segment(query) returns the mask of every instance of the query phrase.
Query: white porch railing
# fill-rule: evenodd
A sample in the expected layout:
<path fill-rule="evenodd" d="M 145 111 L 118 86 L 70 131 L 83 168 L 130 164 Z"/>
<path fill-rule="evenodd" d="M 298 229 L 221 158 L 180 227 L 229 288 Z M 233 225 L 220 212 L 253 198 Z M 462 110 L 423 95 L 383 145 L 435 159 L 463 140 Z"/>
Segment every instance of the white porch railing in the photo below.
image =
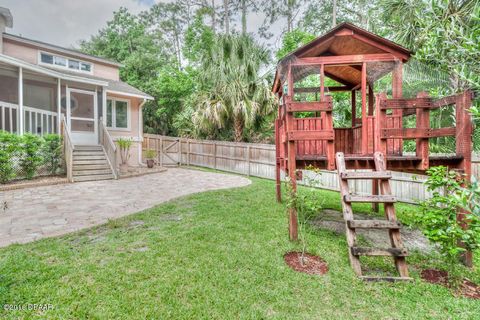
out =
<path fill-rule="evenodd" d="M 57 132 L 57 121 L 58 113 L 50 111 L 35 108 L 24 106 L 24 131 L 35 134 L 43 135 Z"/>
<path fill-rule="evenodd" d="M 46 110 L 25 106 L 23 107 L 24 113 L 24 132 L 41 135 L 53 133 L 57 133 L 58 131 L 57 125 L 58 117 L 58 113 Z M 19 133 L 18 116 L 18 105 L 2 101 L 0 101 L 0 129 L 12 133 Z"/>
<path fill-rule="evenodd" d="M 99 125 L 99 142 L 104 149 L 107 156 L 108 161 L 112 169 L 113 174 L 115 179 L 118 179 L 117 164 L 117 160 L 116 151 L 117 149 L 115 144 L 104 124 L 102 118 L 100 118 Z"/>
<path fill-rule="evenodd" d="M 72 142 L 69 128 L 66 122 L 66 120 L 64 116 L 62 116 L 62 121 L 61 125 L 62 129 L 63 142 L 64 148 L 63 147 L 64 156 L 66 167 L 67 178 L 69 182 L 73 182 L 73 151 L 74 147 Z"/>
<path fill-rule="evenodd" d="M 18 131 L 17 120 L 17 115 L 18 105 L 6 102 L 0 101 L 0 115 L 1 119 L 0 124 L 0 130 L 3 130 L 12 133 L 14 133 Z"/>

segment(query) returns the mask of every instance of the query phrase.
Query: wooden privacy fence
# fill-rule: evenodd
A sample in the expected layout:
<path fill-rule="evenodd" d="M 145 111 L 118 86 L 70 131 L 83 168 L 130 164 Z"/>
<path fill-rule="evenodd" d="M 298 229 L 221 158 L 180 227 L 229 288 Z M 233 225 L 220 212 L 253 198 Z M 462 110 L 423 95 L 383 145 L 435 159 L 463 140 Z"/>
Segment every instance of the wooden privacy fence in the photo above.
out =
<path fill-rule="evenodd" d="M 270 179 L 275 179 L 275 145 L 204 140 L 199 140 L 165 136 L 145 134 L 142 147 L 143 151 L 150 149 L 156 151 L 156 162 L 161 165 L 166 166 L 188 165 L 211 168 L 229 172 Z M 425 176 L 392 171 L 391 186 L 394 194 L 401 202 L 414 203 L 427 199 L 431 194 L 425 187 Z M 335 171 L 322 170 L 320 177 L 314 177 L 312 172 L 304 172 L 302 184 L 307 179 L 315 178 L 317 187 L 325 189 L 339 191 L 338 179 Z M 371 194 L 371 181 L 356 180 L 351 182 L 350 189 L 357 193 Z M 480 157 L 474 155 L 472 171 L 477 178 L 480 172 Z"/>

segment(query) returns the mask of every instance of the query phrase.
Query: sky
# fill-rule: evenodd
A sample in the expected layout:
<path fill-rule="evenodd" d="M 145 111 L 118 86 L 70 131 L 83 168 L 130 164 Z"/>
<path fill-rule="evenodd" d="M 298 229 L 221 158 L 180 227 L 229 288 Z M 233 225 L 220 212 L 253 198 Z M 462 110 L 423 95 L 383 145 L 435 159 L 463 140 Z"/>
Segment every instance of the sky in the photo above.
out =
<path fill-rule="evenodd" d="M 80 40 L 87 39 L 94 34 L 100 29 L 105 26 L 107 21 L 113 17 L 113 12 L 117 10 L 122 6 L 126 7 L 133 13 L 138 13 L 149 8 L 154 3 L 161 0 L 0 0 L 0 6 L 9 8 L 13 17 L 13 28 L 5 30 L 10 33 L 33 39 L 66 47 L 77 47 Z M 251 32 L 262 25 L 263 19 L 262 15 L 250 15 L 248 24 Z"/>

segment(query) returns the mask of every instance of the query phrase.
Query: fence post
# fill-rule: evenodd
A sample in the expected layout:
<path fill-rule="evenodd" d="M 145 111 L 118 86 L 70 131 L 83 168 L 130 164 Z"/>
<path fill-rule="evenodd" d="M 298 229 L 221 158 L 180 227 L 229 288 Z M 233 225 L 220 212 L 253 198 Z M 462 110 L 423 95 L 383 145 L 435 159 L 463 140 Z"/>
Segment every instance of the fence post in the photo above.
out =
<path fill-rule="evenodd" d="M 178 166 L 181 166 L 182 164 L 182 141 L 180 137 L 178 140 Z"/>
<path fill-rule="evenodd" d="M 213 142 L 214 146 L 214 150 L 213 154 L 214 160 L 214 169 L 217 169 L 217 145 L 215 141 Z"/>
<path fill-rule="evenodd" d="M 251 164 L 250 157 L 252 156 L 250 155 L 251 149 L 249 145 L 248 144 L 247 149 L 247 176 L 250 176 L 251 168 L 250 169 Z"/>
<path fill-rule="evenodd" d="M 163 167 L 163 140 L 161 136 L 159 139 L 159 152 L 157 149 L 157 153 L 159 157 L 159 161 L 160 167 Z"/>
<path fill-rule="evenodd" d="M 190 166 L 190 139 L 187 139 L 187 166 Z"/>

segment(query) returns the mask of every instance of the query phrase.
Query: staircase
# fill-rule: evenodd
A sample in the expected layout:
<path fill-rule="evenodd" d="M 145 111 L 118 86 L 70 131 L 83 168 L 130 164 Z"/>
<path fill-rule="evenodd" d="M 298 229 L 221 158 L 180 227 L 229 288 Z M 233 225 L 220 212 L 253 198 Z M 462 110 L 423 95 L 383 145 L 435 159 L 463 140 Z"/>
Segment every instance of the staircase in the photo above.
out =
<path fill-rule="evenodd" d="M 102 145 L 75 145 L 73 151 L 73 181 L 75 182 L 88 181 L 109 180 L 115 178 L 111 165 L 108 160 Z"/>

